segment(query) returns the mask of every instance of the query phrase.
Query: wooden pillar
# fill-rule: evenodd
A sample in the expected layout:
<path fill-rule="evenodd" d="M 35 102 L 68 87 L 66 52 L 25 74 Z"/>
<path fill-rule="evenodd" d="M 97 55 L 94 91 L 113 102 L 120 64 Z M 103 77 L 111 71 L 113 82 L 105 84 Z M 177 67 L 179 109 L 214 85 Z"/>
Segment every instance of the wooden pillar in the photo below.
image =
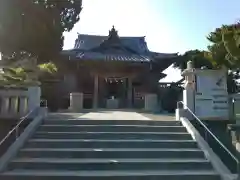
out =
<path fill-rule="evenodd" d="M 97 74 L 95 74 L 94 79 L 94 91 L 93 104 L 93 108 L 98 108 L 98 91 L 99 87 L 98 89 L 99 83 L 99 78 Z"/>
<path fill-rule="evenodd" d="M 98 97 L 99 101 L 98 102 L 98 106 L 99 108 L 103 108 L 105 103 L 105 97 L 104 99 L 105 95 L 104 92 L 105 94 L 105 83 L 104 78 L 100 77 L 99 78 L 98 80 L 99 84 Z"/>
<path fill-rule="evenodd" d="M 131 108 L 132 106 L 132 79 L 130 78 L 128 78 L 128 107 Z"/>

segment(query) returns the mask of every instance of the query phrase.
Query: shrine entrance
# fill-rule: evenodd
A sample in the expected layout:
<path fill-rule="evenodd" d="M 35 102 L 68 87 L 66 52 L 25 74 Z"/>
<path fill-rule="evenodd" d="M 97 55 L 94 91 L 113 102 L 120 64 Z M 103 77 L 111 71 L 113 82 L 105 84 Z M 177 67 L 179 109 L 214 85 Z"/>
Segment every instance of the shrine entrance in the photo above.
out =
<path fill-rule="evenodd" d="M 107 93 L 110 99 L 111 97 L 120 98 L 121 98 L 124 93 L 125 95 L 126 87 L 126 79 L 118 78 L 119 79 L 113 78 L 105 78 L 106 83 L 106 87 Z"/>
<path fill-rule="evenodd" d="M 112 73 L 106 72 L 108 73 L 100 72 L 99 71 L 91 74 L 94 76 L 93 97 L 93 108 L 106 108 L 110 109 L 127 108 L 132 108 L 133 100 L 133 94 L 132 79 L 134 77 L 124 72 L 119 73 L 117 72 Z"/>
<path fill-rule="evenodd" d="M 106 101 L 106 107 L 108 108 L 112 107 L 111 106 L 115 108 L 119 108 L 126 107 L 127 105 L 127 78 L 121 78 L 111 77 L 107 77 L 109 78 L 105 78 L 105 85 L 106 95 L 105 93 Z"/>

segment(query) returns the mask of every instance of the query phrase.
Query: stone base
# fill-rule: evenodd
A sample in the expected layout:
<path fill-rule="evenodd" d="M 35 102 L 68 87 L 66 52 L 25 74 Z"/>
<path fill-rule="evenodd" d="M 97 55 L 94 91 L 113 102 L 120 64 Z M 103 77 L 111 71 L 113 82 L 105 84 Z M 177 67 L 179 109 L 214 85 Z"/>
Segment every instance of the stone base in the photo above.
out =
<path fill-rule="evenodd" d="M 83 93 L 70 93 L 70 105 L 69 110 L 73 112 L 77 112 L 83 109 Z"/>
<path fill-rule="evenodd" d="M 119 100 L 117 99 L 108 99 L 107 102 L 107 108 L 110 109 L 118 109 L 119 107 Z"/>
<path fill-rule="evenodd" d="M 145 97 L 145 104 L 144 109 L 147 111 L 155 111 L 157 110 L 159 106 L 158 107 L 158 102 L 157 95 L 155 94 L 146 94 Z"/>

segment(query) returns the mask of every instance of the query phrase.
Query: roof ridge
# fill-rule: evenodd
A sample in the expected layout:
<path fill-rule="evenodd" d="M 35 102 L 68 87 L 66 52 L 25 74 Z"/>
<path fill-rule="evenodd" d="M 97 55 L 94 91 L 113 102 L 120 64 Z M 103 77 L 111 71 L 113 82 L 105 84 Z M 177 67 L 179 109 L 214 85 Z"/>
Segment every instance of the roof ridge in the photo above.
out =
<path fill-rule="evenodd" d="M 108 35 L 101 35 L 87 34 L 78 34 L 78 36 L 86 36 L 99 37 L 106 37 L 107 39 Z M 119 36 L 119 38 L 145 38 L 145 36 Z"/>

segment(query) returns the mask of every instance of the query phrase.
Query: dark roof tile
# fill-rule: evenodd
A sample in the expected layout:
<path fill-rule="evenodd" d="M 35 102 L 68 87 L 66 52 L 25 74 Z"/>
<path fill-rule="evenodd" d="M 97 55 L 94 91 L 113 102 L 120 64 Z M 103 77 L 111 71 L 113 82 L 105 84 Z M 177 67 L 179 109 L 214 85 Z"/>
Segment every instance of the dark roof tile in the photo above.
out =
<path fill-rule="evenodd" d="M 80 60 L 94 60 L 116 61 L 120 61 L 137 62 L 149 62 L 153 59 L 151 57 L 138 55 L 134 54 L 109 54 L 98 52 L 89 52 L 85 51 L 87 52 L 79 52 L 76 54 L 76 58 L 73 59 Z"/>

